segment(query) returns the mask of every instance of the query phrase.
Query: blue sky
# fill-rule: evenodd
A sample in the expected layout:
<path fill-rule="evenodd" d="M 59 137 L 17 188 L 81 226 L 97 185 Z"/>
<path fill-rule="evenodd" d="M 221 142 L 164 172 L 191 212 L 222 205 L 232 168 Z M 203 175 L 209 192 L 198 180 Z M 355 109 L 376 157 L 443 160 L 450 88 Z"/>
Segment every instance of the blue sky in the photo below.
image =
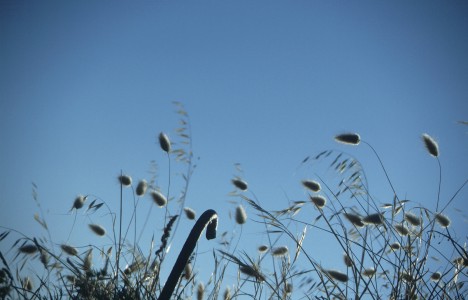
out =
<path fill-rule="evenodd" d="M 31 181 L 38 185 L 40 202 L 57 243 L 63 242 L 70 232 L 72 217 L 67 214 L 76 194 L 95 194 L 110 203 L 118 203 L 119 189 L 116 177 L 122 169 L 136 180 L 147 177 L 151 159 L 157 161 L 160 186 L 167 184 L 167 161 L 156 142 L 157 133 L 164 131 L 174 138 L 179 118 L 171 101 L 181 101 L 190 115 L 195 157 L 199 157 L 186 204 L 199 212 L 214 207 L 225 219 L 234 199 L 227 195 L 232 189 L 230 179 L 237 174 L 233 163 L 242 163 L 245 179 L 267 209 L 283 209 L 290 199 L 303 201 L 307 196 L 299 182 L 305 177 L 314 177 L 314 169 L 296 169 L 303 158 L 328 149 L 345 150 L 360 159 L 368 174 L 370 187 L 379 202 L 388 202 L 393 197 L 376 159 L 365 145 L 349 148 L 334 143 L 332 136 L 345 131 L 356 131 L 378 151 L 400 196 L 432 208 L 437 190 L 437 162 L 426 153 L 419 136 L 426 131 L 439 142 L 443 169 L 442 202 L 447 201 L 467 178 L 468 128 L 456 122 L 468 119 L 468 5 L 462 1 L 414 1 L 410 2 L 358 1 L 148 1 L 136 3 L 123 2 L 1 1 L 0 13 L 0 164 L 3 174 L 0 184 L 0 225 L 15 228 L 27 234 L 40 234 L 32 215 L 38 210 L 31 196 Z M 467 237 L 466 222 L 449 209 L 460 237 Z M 465 188 L 452 205 L 465 211 L 467 192 Z M 89 243 L 88 231 L 83 237 L 75 227 L 72 241 L 76 244 Z M 256 231 L 249 233 L 246 226 L 243 233 L 246 241 L 255 241 Z M 220 218 L 220 228 L 233 229 L 232 220 L 225 226 Z M 320 260 L 330 259 L 325 252 Z"/>

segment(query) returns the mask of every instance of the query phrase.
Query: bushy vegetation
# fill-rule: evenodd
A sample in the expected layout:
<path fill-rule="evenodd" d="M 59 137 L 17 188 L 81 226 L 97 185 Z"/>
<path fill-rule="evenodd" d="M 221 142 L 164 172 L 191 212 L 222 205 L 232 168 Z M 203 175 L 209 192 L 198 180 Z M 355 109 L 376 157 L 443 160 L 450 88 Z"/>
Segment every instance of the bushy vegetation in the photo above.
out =
<path fill-rule="evenodd" d="M 335 136 L 337 142 L 352 146 L 367 146 L 375 153 L 393 193 L 390 203 L 379 203 L 370 192 L 364 168 L 354 156 L 335 150 L 327 150 L 302 160 L 302 166 L 319 162 L 326 163 L 334 175 L 334 180 L 323 180 L 319 174 L 312 174 L 298 183 L 306 192 L 308 199 L 290 201 L 290 205 L 280 210 L 271 210 L 252 194 L 246 179 L 239 177 L 232 178 L 234 203 L 233 218 L 221 222 L 235 222 L 239 227 L 260 226 L 267 242 L 256 249 L 239 246 L 243 231 L 218 233 L 210 262 L 213 271 L 209 279 L 204 281 L 194 269 L 197 253 L 191 256 L 177 283 L 173 299 L 459 299 L 464 299 L 468 295 L 466 286 L 468 257 L 465 236 L 460 240 L 451 226 L 451 220 L 446 214 L 447 208 L 465 186 L 466 180 L 450 200 L 440 201 L 440 193 L 432 207 L 425 207 L 406 199 L 401 199 L 376 151 L 355 132 Z M 120 187 L 120 207 L 113 207 L 103 200 L 91 195 L 79 195 L 71 203 L 71 213 L 85 211 L 83 219 L 104 210 L 112 225 L 110 231 L 98 222 L 89 222 L 89 229 L 94 235 L 111 237 L 112 244 L 75 247 L 66 243 L 54 245 L 47 223 L 42 214 L 34 217 L 45 233 L 42 237 L 32 237 L 10 228 L 5 228 L 0 234 L 0 243 L 12 242 L 7 253 L 0 252 L 0 299 L 157 299 L 163 288 L 172 265 L 167 264 L 167 256 L 177 256 L 177 251 L 169 247 L 175 235 L 188 236 L 178 228 L 181 218 L 196 220 L 196 212 L 184 204 L 194 167 L 189 117 L 181 103 L 176 103 L 182 126 L 176 130 L 179 141 L 174 144 L 164 132 L 157 137 L 162 151 L 166 153 L 171 174 L 170 161 L 184 166 L 184 173 L 180 176 L 182 191 L 177 197 L 169 197 L 170 181 L 165 189 L 156 185 L 154 178 L 133 183 L 131 176 L 123 173 L 118 176 Z M 159 235 L 153 239 L 148 249 L 142 250 L 138 245 L 141 235 L 136 226 L 138 201 L 144 197 L 152 199 L 155 205 L 166 210 Z M 328 268 L 328 262 L 322 262 L 307 249 L 308 236 L 317 232 L 324 234 L 341 250 L 341 269 Z M 132 189 L 134 209 L 129 225 L 122 222 L 123 189 Z M 421 141 L 434 163 L 441 168 L 438 143 L 425 133 Z M 34 264 L 43 270 L 31 273 L 28 265 Z M 143 225 L 144 230 L 151 211 L 149 211 Z M 37 201 L 36 186 L 32 197 Z M 311 221 L 311 210 L 317 216 Z"/>

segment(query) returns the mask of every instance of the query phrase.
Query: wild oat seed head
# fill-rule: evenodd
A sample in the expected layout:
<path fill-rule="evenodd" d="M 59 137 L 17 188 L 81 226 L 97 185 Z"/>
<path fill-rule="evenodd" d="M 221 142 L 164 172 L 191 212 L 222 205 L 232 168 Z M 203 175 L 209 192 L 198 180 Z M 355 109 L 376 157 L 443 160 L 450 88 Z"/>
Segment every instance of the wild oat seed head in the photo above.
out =
<path fill-rule="evenodd" d="M 170 141 L 168 137 L 165 133 L 161 132 L 159 135 L 159 141 L 161 149 L 167 153 L 169 153 L 171 150 L 171 145 Z"/>
<path fill-rule="evenodd" d="M 89 224 L 89 228 L 97 235 L 103 237 L 101 236 L 105 236 L 106 232 L 106 231 L 102 226 L 95 224 Z"/>
<path fill-rule="evenodd" d="M 39 250 L 38 249 L 35 244 L 27 244 L 25 245 L 24 245 L 19 248 L 19 252 L 30 255 L 35 253 Z"/>
<path fill-rule="evenodd" d="M 136 195 L 139 196 L 144 196 L 147 190 L 147 181 L 143 179 L 144 180 L 140 180 L 137 186 L 136 191 Z"/>
<path fill-rule="evenodd" d="M 224 292 L 223 299 L 226 300 L 231 300 L 231 294 L 229 286 L 228 288 L 227 286 Z"/>
<path fill-rule="evenodd" d="M 439 156 L 439 149 L 438 145 L 434 139 L 430 136 L 427 134 L 423 134 L 422 137 L 424 143 L 426 148 L 430 155 L 437 157 Z"/>
<path fill-rule="evenodd" d="M 345 274 L 341 272 L 334 270 L 326 270 L 326 272 L 329 276 L 335 280 L 337 280 L 341 282 L 347 282 L 348 280 L 348 276 Z"/>
<path fill-rule="evenodd" d="M 163 207 L 167 204 L 167 200 L 165 196 L 161 193 L 159 191 L 153 190 L 151 193 L 151 195 L 154 201 L 159 207 Z"/>
<path fill-rule="evenodd" d="M 352 213 L 343 213 L 343 214 L 347 220 L 357 227 L 364 227 L 365 225 L 362 220 L 360 216 Z"/>
<path fill-rule="evenodd" d="M 62 244 L 61 247 L 62 250 L 67 254 L 71 256 L 77 256 L 78 254 L 78 253 L 77 249 L 73 247 L 68 245 Z"/>
<path fill-rule="evenodd" d="M 450 226 L 451 222 L 451 220 L 446 216 L 440 213 L 438 213 L 435 215 L 435 219 L 440 226 L 444 228 L 446 228 Z"/>
<path fill-rule="evenodd" d="M 91 270 L 92 262 L 92 249 L 90 249 L 86 254 L 85 258 L 83 262 L 83 268 L 85 271 L 89 271 Z"/>
<path fill-rule="evenodd" d="M 33 287 L 31 279 L 28 277 L 27 276 L 24 280 L 23 286 L 25 290 L 32 291 Z"/>
<path fill-rule="evenodd" d="M 338 142 L 351 145 L 358 145 L 360 142 L 360 138 L 359 134 L 355 133 L 345 133 L 343 134 L 342 134 L 335 136 L 335 140 Z"/>
<path fill-rule="evenodd" d="M 184 210 L 186 217 L 190 220 L 194 220 L 196 217 L 196 212 L 192 209 L 188 207 L 185 207 Z"/>
<path fill-rule="evenodd" d="M 189 281 L 192 276 L 192 265 L 189 263 L 187 263 L 184 269 L 184 278 Z"/>
<path fill-rule="evenodd" d="M 407 236 L 409 233 L 409 229 L 405 226 L 402 224 L 395 224 L 394 227 L 396 231 L 397 231 L 399 235 L 403 236 Z"/>
<path fill-rule="evenodd" d="M 77 209 L 77 210 L 83 207 L 84 203 L 86 199 L 87 198 L 81 195 L 78 195 L 75 199 L 73 204 L 72 209 Z"/>
<path fill-rule="evenodd" d="M 322 196 L 318 195 L 316 196 L 310 196 L 310 200 L 314 203 L 316 207 L 320 208 L 320 209 L 324 207 L 326 203 L 326 199 Z"/>
<path fill-rule="evenodd" d="M 362 273 L 362 275 L 368 277 L 372 277 L 376 272 L 377 271 L 373 268 L 367 268 L 369 269 L 364 269 Z"/>
<path fill-rule="evenodd" d="M 242 205 L 240 205 L 236 207 L 235 219 L 236 223 L 240 225 L 245 224 L 247 219 L 247 215 L 245 211 L 245 210 Z"/>
<path fill-rule="evenodd" d="M 246 182 L 239 178 L 236 178 L 231 180 L 234 186 L 239 189 L 243 191 L 246 191 L 248 188 L 248 184 Z"/>
<path fill-rule="evenodd" d="M 303 186 L 314 192 L 319 192 L 321 189 L 321 187 L 319 183 L 313 180 L 303 180 L 302 182 Z"/>
<path fill-rule="evenodd" d="M 118 180 L 119 178 L 119 181 L 122 185 L 127 187 L 131 185 L 132 183 L 132 178 L 128 175 L 119 175 Z"/>
<path fill-rule="evenodd" d="M 205 290 L 203 283 L 200 282 L 198 285 L 197 292 L 197 300 L 202 300 L 204 298 L 204 294 Z"/>
<path fill-rule="evenodd" d="M 288 254 L 289 251 L 287 246 L 278 246 L 280 247 L 273 248 L 271 251 L 272 255 L 276 257 L 282 257 Z"/>
<path fill-rule="evenodd" d="M 351 258 L 345 253 L 343 256 L 343 258 L 344 262 L 347 267 L 351 267 L 353 266 L 353 262 Z"/>
<path fill-rule="evenodd" d="M 419 217 L 412 213 L 408 212 L 407 211 L 404 215 L 405 220 L 410 224 L 414 226 L 420 226 L 421 224 L 421 217 Z"/>
<path fill-rule="evenodd" d="M 437 282 L 440 280 L 441 276 L 442 276 L 440 272 L 436 272 L 432 274 L 430 278 L 432 281 Z"/>
<path fill-rule="evenodd" d="M 261 253 L 265 253 L 269 248 L 269 247 L 265 245 L 262 245 L 258 247 L 258 251 Z"/>
<path fill-rule="evenodd" d="M 291 294 L 293 291 L 293 287 L 292 283 L 286 283 L 285 290 L 285 291 L 287 294 Z"/>
<path fill-rule="evenodd" d="M 400 243 L 396 242 L 393 243 L 389 246 L 391 250 L 395 251 L 400 249 L 401 247 Z"/>
<path fill-rule="evenodd" d="M 374 213 L 376 214 L 371 214 L 366 216 L 362 219 L 364 223 L 376 225 L 380 225 L 383 224 L 383 217 L 381 213 Z"/>

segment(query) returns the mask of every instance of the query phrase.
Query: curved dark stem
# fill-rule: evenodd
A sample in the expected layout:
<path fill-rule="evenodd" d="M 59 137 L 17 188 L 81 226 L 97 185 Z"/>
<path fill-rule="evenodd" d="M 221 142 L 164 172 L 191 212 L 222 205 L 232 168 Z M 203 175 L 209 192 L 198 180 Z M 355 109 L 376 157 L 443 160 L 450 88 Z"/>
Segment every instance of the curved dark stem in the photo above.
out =
<path fill-rule="evenodd" d="M 216 211 L 209 209 L 204 212 L 199 218 L 193 227 L 184 245 L 164 286 L 161 293 L 158 298 L 158 300 L 168 300 L 172 295 L 180 277 L 204 229 L 207 228 L 206 233 L 206 237 L 208 240 L 216 238 L 217 219 L 217 215 Z"/>

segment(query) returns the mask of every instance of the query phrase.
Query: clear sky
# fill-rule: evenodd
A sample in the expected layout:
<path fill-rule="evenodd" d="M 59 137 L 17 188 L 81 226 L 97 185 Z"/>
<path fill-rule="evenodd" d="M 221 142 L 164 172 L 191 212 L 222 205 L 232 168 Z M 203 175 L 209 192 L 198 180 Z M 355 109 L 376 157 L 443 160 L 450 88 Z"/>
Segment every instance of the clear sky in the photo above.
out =
<path fill-rule="evenodd" d="M 357 132 L 378 151 L 400 196 L 434 209 L 438 178 L 437 162 L 424 150 L 420 137 L 426 131 L 439 142 L 443 169 L 442 203 L 446 202 L 468 177 L 468 127 L 456 121 L 468 121 L 468 4 L 463 1 L 145 1 L 6 1 L 0 2 L 0 168 L 3 173 L 0 183 L 0 224 L 32 235 L 42 233 L 32 217 L 38 210 L 31 196 L 31 182 L 37 183 L 40 202 L 56 242 L 65 242 L 74 217 L 67 214 L 77 194 L 94 194 L 118 208 L 119 187 L 116 178 L 122 169 L 136 180 L 149 177 L 150 160 L 156 160 L 159 184 L 165 189 L 167 185 L 167 159 L 157 145 L 157 133 L 164 131 L 174 138 L 179 118 L 171 101 L 181 101 L 191 117 L 193 148 L 197 163 L 186 204 L 200 213 L 209 207 L 220 211 L 220 230 L 239 230 L 227 216 L 233 209 L 230 178 L 238 174 L 233 165 L 241 162 L 246 181 L 267 209 L 284 209 L 290 200 L 306 200 L 306 193 L 300 184 L 303 177 L 314 177 L 314 169 L 297 168 L 304 157 L 329 149 L 345 150 L 360 159 L 368 174 L 371 191 L 379 202 L 389 202 L 393 196 L 375 157 L 365 145 L 351 148 L 336 144 L 331 137 L 345 131 Z M 461 208 L 466 215 L 467 191 L 465 187 L 448 211 L 460 236 L 467 237 L 466 223 L 452 208 Z M 76 245 L 100 242 L 86 230 L 75 227 L 70 241 Z M 245 225 L 243 234 L 250 252 L 257 245 L 258 235 Z M 161 211 L 153 209 L 152 227 L 160 228 Z M 174 173 L 172 194 L 177 194 L 181 181 Z M 145 197 L 141 203 L 146 210 L 151 200 Z M 317 260 L 329 261 L 326 250 Z M 88 221 L 83 218 L 74 226 L 82 226 Z M 10 245 L 0 244 L 2 252 Z M 212 249 L 205 242 L 203 249 Z"/>

